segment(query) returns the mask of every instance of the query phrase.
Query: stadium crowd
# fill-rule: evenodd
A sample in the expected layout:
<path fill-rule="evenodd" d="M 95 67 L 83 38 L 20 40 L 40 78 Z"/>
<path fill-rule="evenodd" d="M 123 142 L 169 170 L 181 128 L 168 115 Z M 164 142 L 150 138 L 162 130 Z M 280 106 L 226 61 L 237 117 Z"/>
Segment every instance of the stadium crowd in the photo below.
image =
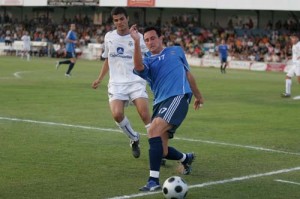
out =
<path fill-rule="evenodd" d="M 280 62 L 286 60 L 291 54 L 291 45 L 289 41 L 289 34 L 300 30 L 299 25 L 295 19 L 289 19 L 283 22 L 279 21 L 273 25 L 270 21 L 263 29 L 258 29 L 254 28 L 251 18 L 247 23 L 241 24 L 234 24 L 230 20 L 225 28 L 217 23 L 208 27 L 199 27 L 192 17 L 173 16 L 170 22 L 162 24 L 160 19 L 153 23 L 148 24 L 161 26 L 165 39 L 165 46 L 176 45 L 181 45 L 184 49 L 187 55 L 191 57 L 217 56 L 217 45 L 220 43 L 221 39 L 225 39 L 228 46 L 231 59 L 236 60 L 261 61 L 270 62 Z M 25 30 L 28 31 L 32 41 L 44 41 L 50 44 L 56 44 L 59 48 L 44 48 L 40 54 L 42 55 L 50 53 L 53 56 L 64 56 L 64 39 L 67 33 L 70 23 L 76 23 L 76 30 L 79 39 L 78 46 L 85 46 L 91 43 L 102 43 L 106 32 L 114 29 L 108 20 L 104 25 L 97 25 L 93 24 L 93 20 L 87 16 L 76 15 L 74 18 L 64 19 L 58 24 L 46 17 L 41 17 L 30 20 L 25 16 L 21 22 L 8 16 L 0 17 L 0 42 L 4 42 L 9 45 L 16 40 L 20 40 Z"/>

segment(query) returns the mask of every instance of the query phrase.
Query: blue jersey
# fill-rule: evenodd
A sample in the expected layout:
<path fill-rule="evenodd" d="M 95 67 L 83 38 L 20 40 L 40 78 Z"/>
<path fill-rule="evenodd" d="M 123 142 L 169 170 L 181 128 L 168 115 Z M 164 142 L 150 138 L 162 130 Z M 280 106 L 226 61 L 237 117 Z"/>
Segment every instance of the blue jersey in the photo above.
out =
<path fill-rule="evenodd" d="M 76 47 L 74 43 L 68 42 L 66 44 L 66 51 L 69 52 L 75 52 L 75 47 Z M 73 40 L 77 40 L 77 37 L 75 32 L 71 30 L 70 30 L 67 35 L 66 38 L 66 39 Z"/>
<path fill-rule="evenodd" d="M 181 47 L 176 46 L 168 47 L 158 54 L 143 58 L 144 70 L 140 72 L 134 70 L 134 73 L 147 80 L 154 95 L 154 105 L 163 101 L 173 96 L 185 94 L 189 94 L 189 100 L 192 95 L 192 93 L 187 77 L 186 72 L 190 70 L 189 66 L 186 59 L 185 55 Z"/>
<path fill-rule="evenodd" d="M 228 46 L 225 44 L 220 44 L 218 48 L 219 54 L 220 52 L 220 57 L 223 58 L 227 58 L 228 54 L 227 50 L 228 52 Z"/>

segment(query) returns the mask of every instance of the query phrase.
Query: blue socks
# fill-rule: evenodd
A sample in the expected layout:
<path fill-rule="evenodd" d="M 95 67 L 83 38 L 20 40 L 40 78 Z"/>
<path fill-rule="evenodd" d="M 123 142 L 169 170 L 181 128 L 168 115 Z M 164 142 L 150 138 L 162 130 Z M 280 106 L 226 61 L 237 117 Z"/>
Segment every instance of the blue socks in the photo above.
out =
<path fill-rule="evenodd" d="M 151 180 L 157 182 L 158 184 L 159 178 L 159 174 L 161 161 L 163 156 L 163 149 L 161 137 L 153 137 L 148 140 L 150 147 L 149 151 L 150 167 L 150 174 L 149 181 Z"/>
<path fill-rule="evenodd" d="M 175 149 L 175 148 L 172 147 L 168 147 L 168 153 L 166 157 L 165 158 L 169 160 L 179 160 L 183 158 L 183 154 Z"/>

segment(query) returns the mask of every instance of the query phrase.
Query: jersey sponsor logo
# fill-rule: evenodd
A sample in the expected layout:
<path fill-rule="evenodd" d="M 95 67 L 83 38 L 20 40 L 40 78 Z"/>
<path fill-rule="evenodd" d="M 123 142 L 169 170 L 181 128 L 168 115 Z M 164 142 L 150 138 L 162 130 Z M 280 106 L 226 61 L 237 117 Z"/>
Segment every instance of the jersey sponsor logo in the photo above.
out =
<path fill-rule="evenodd" d="M 133 46 L 133 42 L 131 41 L 130 40 L 128 44 L 130 47 Z"/>
<path fill-rule="evenodd" d="M 117 53 L 110 53 L 110 57 L 117 57 L 129 59 L 132 59 L 132 56 L 130 55 L 124 55 L 124 48 L 120 47 L 117 48 Z"/>
<path fill-rule="evenodd" d="M 124 54 L 124 48 L 120 47 L 117 48 L 117 53 L 120 54 Z"/>

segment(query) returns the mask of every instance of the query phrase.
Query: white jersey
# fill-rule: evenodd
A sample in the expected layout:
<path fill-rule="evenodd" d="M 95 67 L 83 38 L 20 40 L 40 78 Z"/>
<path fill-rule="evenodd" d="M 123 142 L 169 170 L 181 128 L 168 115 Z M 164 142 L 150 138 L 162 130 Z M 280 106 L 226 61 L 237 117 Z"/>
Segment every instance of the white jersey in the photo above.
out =
<path fill-rule="evenodd" d="M 27 35 L 23 35 L 21 39 L 23 42 L 23 49 L 29 51 L 30 49 L 31 42 L 30 38 L 31 37 Z"/>
<path fill-rule="evenodd" d="M 109 83 L 115 85 L 121 85 L 128 84 L 136 82 L 146 82 L 142 78 L 134 74 L 133 71 L 134 66 L 133 62 L 134 46 L 134 42 L 130 34 L 122 36 L 119 35 L 116 30 L 106 33 L 104 41 L 104 51 L 102 55 L 103 58 L 108 58 L 109 70 L 110 79 L 109 77 Z M 149 52 L 144 42 L 142 34 L 140 34 L 140 41 L 142 53 Z"/>
<path fill-rule="evenodd" d="M 297 44 L 293 45 L 292 48 L 292 60 L 295 65 L 299 67 L 300 67 L 300 41 L 298 41 Z"/>

